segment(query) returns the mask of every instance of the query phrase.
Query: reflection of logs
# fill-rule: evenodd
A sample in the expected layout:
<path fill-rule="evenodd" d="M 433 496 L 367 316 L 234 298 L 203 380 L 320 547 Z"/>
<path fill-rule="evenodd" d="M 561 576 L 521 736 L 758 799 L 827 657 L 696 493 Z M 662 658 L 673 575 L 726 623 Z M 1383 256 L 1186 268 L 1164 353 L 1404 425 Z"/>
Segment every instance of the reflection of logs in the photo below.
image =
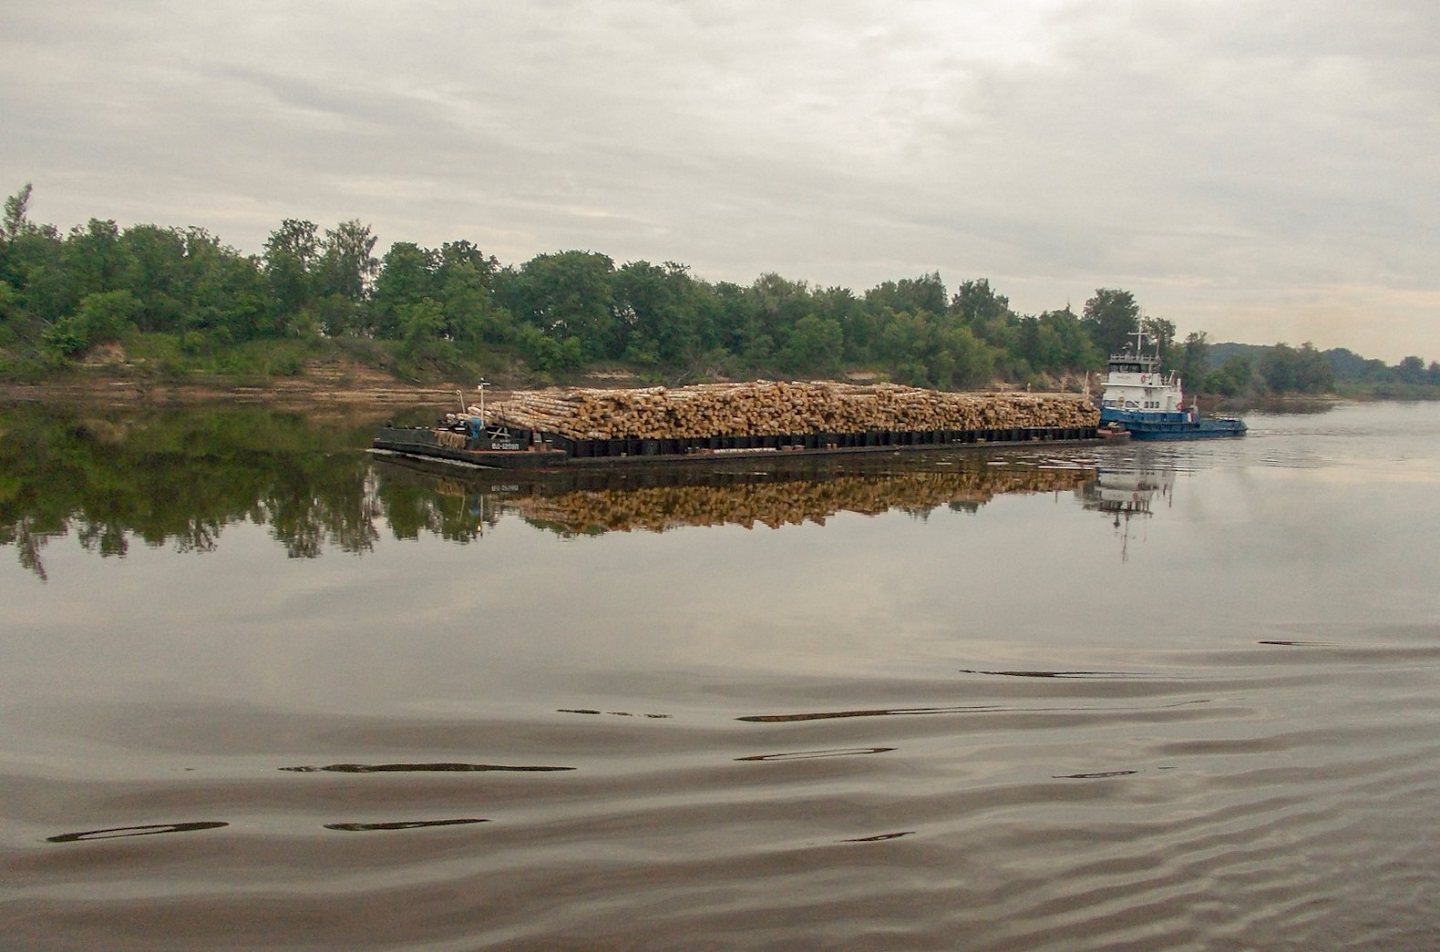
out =
<path fill-rule="evenodd" d="M 815 433 L 847 433 L 1059 427 L 1092 427 L 1098 424 L 1098 412 L 1080 395 L 1015 393 L 950 393 L 889 384 L 868 386 L 828 382 L 762 382 L 700 385 L 687 387 L 616 390 L 572 388 L 517 393 L 486 408 L 489 421 L 555 433 L 574 439 L 677 439 L 751 435 L 764 436 Z"/>
<path fill-rule="evenodd" d="M 753 482 L 724 485 L 691 485 L 569 491 L 557 496 L 507 497 L 501 504 L 526 518 L 567 533 L 644 530 L 659 531 L 678 526 L 742 525 L 748 528 L 761 524 L 773 528 L 810 521 L 822 524 L 827 517 L 843 511 L 875 515 L 892 509 L 927 510 L 950 504 L 981 505 L 997 494 L 1073 490 L 1093 476 L 1092 471 L 1069 469 L 991 469 L 907 473 L 878 476 L 844 475 L 826 479 Z"/>

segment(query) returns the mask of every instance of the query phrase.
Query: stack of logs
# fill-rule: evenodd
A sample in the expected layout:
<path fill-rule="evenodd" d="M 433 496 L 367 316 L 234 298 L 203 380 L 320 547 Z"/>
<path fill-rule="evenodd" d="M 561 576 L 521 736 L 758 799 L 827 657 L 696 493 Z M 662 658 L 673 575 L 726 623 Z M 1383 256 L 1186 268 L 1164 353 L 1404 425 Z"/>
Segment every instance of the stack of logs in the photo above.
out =
<path fill-rule="evenodd" d="M 818 433 L 847 433 L 1097 426 L 1099 413 L 1081 395 L 1014 393 L 952 393 L 887 384 L 865 386 L 830 382 L 761 382 L 708 384 L 676 388 L 621 389 L 556 388 L 515 394 L 486 408 L 487 422 L 544 431 L 575 439 L 678 439 Z"/>

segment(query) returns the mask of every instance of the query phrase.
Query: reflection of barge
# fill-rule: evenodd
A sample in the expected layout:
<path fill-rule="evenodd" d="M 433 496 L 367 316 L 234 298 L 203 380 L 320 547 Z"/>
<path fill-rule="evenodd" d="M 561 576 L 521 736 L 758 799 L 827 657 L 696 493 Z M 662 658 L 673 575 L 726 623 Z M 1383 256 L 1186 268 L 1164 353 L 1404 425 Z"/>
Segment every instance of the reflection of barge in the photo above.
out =
<path fill-rule="evenodd" d="M 1097 414 L 1080 399 L 1064 395 L 998 394 L 982 395 L 951 394 L 892 386 L 861 387 L 833 384 L 757 384 L 622 391 L 566 391 L 520 395 L 492 406 L 492 413 L 472 407 L 428 427 L 383 427 L 373 441 L 374 448 L 415 457 L 506 469 L 542 469 L 573 465 L 711 460 L 720 457 L 747 459 L 867 454 L 998 444 L 1079 442 L 1097 439 Z"/>
<path fill-rule="evenodd" d="M 552 470 L 508 471 L 453 467 L 411 457 L 381 457 L 375 466 L 389 494 L 407 486 L 431 496 L 433 505 L 460 504 L 454 510 L 488 522 L 507 512 L 536 526 L 567 536 L 615 531 L 663 531 L 682 526 L 769 526 L 821 523 L 840 513 L 875 515 L 897 509 L 921 516 L 940 507 L 973 513 L 997 495 L 1078 491 L 1095 473 L 1090 464 L 1010 461 L 1000 466 L 991 454 L 940 457 L 923 454 L 840 457 L 772 456 L 764 461 L 712 457 L 710 465 L 671 466 L 577 467 Z"/>

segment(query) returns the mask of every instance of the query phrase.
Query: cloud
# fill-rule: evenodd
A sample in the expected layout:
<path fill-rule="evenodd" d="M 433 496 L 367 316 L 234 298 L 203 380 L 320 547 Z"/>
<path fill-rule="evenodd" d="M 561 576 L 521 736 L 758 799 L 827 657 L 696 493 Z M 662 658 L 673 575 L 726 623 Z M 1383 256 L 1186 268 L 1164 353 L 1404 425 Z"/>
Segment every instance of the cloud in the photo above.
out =
<path fill-rule="evenodd" d="M 1262 3 L 1250 0 L 979 2 L 732 2 L 332 3 L 104 3 L 55 0 L 18 9 L 0 45 L 0 100 L 8 125 L 0 161 L 7 192 L 34 181 L 33 214 L 66 227 L 92 217 L 202 225 L 250 251 L 285 217 L 369 222 L 383 241 L 470 239 L 508 263 L 562 248 L 587 248 L 625 259 L 683 260 L 702 277 L 747 282 L 764 271 L 856 288 L 939 269 L 948 282 L 987 276 L 1023 311 L 1078 304 L 1097 286 L 1130 287 L 1150 311 L 1221 338 L 1344 345 L 1393 360 L 1410 351 L 1440 355 L 1440 331 L 1430 327 L 1440 296 L 1429 255 L 1437 224 L 1437 13 L 1418 1 Z"/>

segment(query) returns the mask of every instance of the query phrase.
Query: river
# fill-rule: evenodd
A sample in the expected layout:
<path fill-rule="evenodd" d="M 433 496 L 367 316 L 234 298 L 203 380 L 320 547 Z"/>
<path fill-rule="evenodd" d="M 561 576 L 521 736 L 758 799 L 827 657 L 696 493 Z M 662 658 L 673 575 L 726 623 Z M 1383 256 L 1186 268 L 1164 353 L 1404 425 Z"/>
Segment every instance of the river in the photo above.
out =
<path fill-rule="evenodd" d="M 1428 949 L 1440 946 L 1440 476 L 1440 406 L 1385 403 L 1302 414 L 1251 414 L 1245 439 L 1158 445 L 1016 447 L 814 466 L 720 466 L 550 479 L 423 474 L 364 453 L 366 426 L 262 411 L 0 411 L 0 917 L 3 947 L 30 949 L 743 950 Z"/>

